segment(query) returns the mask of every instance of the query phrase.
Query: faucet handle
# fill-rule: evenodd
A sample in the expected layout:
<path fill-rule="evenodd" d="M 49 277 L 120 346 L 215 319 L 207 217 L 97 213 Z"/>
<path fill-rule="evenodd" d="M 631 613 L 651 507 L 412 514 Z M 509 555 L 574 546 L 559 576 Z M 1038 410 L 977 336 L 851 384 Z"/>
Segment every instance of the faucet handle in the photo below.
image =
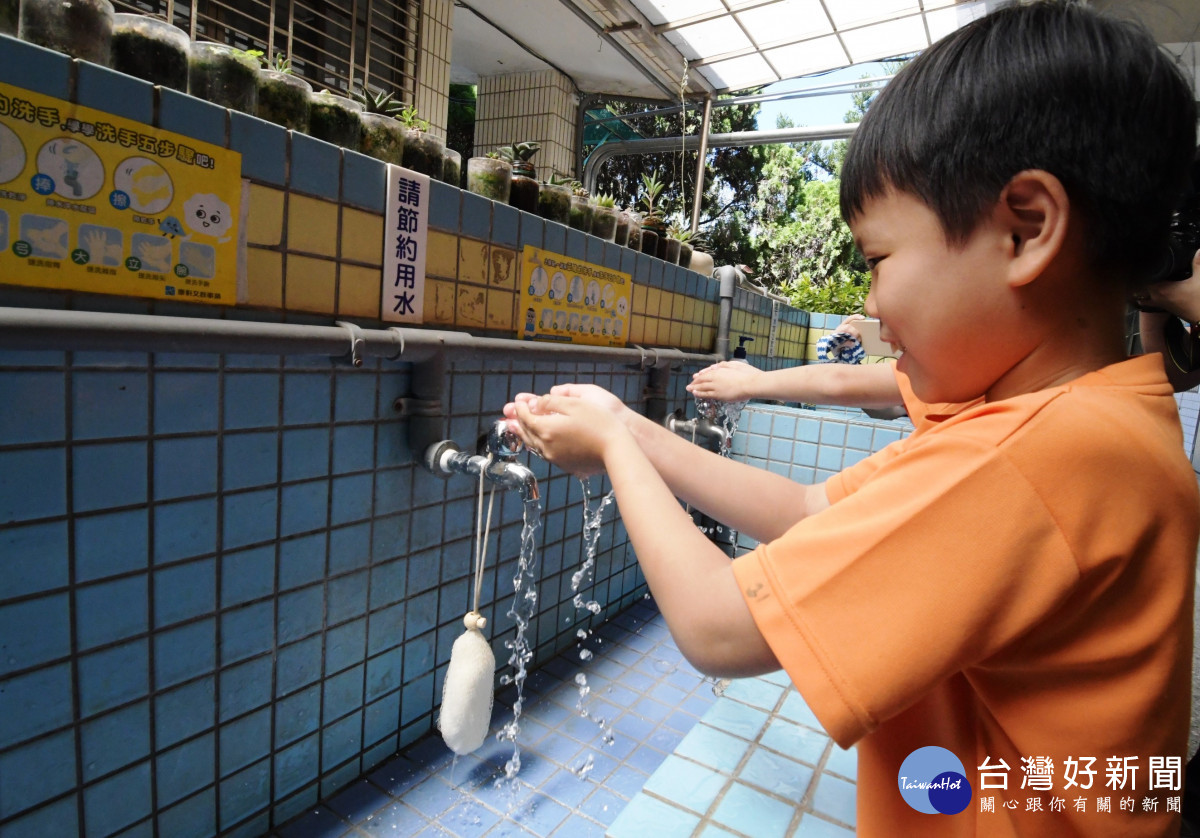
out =
<path fill-rule="evenodd" d="M 488 452 L 498 459 L 510 460 L 516 457 L 524 448 L 523 442 L 517 434 L 510 429 L 507 420 L 499 419 L 493 425 L 488 433 L 486 445 Z"/>

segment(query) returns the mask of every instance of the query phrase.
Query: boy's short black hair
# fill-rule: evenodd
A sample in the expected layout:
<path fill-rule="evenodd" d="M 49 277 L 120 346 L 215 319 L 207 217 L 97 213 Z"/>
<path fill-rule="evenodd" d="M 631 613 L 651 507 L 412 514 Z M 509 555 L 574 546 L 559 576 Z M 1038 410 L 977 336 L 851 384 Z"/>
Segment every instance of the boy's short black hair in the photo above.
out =
<path fill-rule="evenodd" d="M 1104 16 L 1070 0 L 1048 0 L 999 9 L 943 38 L 904 67 L 873 102 L 849 144 L 841 180 L 841 210 L 848 221 L 860 212 L 865 202 L 893 188 L 919 196 L 938 216 L 951 242 L 963 243 L 1012 177 L 1022 170 L 1042 169 L 1058 177 L 1085 225 L 1088 259 L 1092 268 L 1125 279 L 1143 278 L 1166 247 L 1168 225 L 1183 188 L 1196 143 L 1196 106 L 1186 77 L 1143 27 Z"/>

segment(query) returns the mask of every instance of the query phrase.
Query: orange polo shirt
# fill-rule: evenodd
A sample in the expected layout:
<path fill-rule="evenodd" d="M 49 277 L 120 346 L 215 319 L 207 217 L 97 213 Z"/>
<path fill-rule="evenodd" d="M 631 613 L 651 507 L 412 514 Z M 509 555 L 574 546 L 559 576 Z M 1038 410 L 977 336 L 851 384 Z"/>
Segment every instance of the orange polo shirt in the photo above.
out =
<path fill-rule="evenodd" d="M 1200 505 L 1196 477 L 1183 452 L 1177 409 L 1158 354 L 1131 359 L 1046 390 L 992 403 L 974 403 L 933 423 L 917 420 L 915 433 L 828 480 L 830 507 L 734 562 L 735 572 L 758 627 L 821 724 L 842 748 L 858 743 L 857 827 L 859 836 L 1176 836 L 1189 721 L 1193 582 Z M 911 752 L 928 744 L 946 748 L 960 759 L 974 794 L 958 815 L 923 814 L 906 803 L 898 788 L 899 767 Z"/>

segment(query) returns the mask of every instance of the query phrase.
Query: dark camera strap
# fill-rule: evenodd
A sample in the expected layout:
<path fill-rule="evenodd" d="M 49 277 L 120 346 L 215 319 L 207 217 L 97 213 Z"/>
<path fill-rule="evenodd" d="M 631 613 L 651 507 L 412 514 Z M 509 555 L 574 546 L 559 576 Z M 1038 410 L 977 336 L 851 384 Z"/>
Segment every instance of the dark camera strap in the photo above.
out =
<path fill-rule="evenodd" d="M 1188 324 L 1176 317 L 1170 317 L 1164 327 L 1164 337 L 1168 358 L 1180 372 L 1189 373 L 1200 367 L 1200 324 Z"/>

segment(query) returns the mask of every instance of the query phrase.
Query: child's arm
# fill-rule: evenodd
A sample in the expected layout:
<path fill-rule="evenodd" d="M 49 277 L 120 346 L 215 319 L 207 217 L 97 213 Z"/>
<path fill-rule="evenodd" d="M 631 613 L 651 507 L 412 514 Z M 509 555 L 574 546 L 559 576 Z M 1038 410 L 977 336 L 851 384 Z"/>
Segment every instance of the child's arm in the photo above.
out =
<path fill-rule="evenodd" d="M 621 516 L 651 590 L 683 655 L 698 669 L 710 675 L 740 677 L 779 669 L 778 661 L 760 633 L 739 590 L 729 559 L 695 527 L 628 428 L 611 412 L 593 402 L 555 394 L 537 399 L 522 399 L 511 405 L 523 440 L 559 466 L 579 473 L 606 469 L 615 492 Z"/>
<path fill-rule="evenodd" d="M 580 399 L 594 405 L 628 430 L 650 464 L 674 495 L 694 507 L 759 541 L 770 541 L 780 536 L 799 520 L 829 506 L 823 484 L 806 485 L 705 450 L 630 409 L 610 393 L 594 385 L 569 384 L 552 387 L 551 395 Z M 536 400 L 531 394 L 518 394 L 513 403 L 506 406 L 504 412 L 509 419 L 516 419 L 516 405 Z M 599 470 L 603 465 L 597 461 L 584 468 L 572 459 L 575 470 Z"/>
<path fill-rule="evenodd" d="M 807 365 L 765 372 L 743 363 L 726 361 L 715 364 L 696 373 L 686 389 L 698 397 L 730 401 L 743 401 L 751 399 L 771 399 L 807 403 L 872 408 L 904 405 L 893 367 L 887 363 L 859 365 L 825 363 Z"/>

